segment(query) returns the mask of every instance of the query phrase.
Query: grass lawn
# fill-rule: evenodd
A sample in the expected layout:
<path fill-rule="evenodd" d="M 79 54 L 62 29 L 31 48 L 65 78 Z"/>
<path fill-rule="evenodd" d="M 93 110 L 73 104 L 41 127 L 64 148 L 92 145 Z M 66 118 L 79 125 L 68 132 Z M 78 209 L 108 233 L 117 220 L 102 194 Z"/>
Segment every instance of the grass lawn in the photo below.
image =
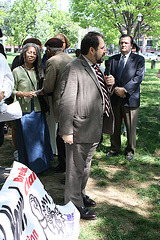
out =
<path fill-rule="evenodd" d="M 106 155 L 110 146 L 110 141 L 109 136 L 104 135 L 104 139 L 98 150 L 94 154 L 89 181 L 87 187 L 87 193 L 97 202 L 97 206 L 93 210 L 98 216 L 97 220 L 91 221 L 80 221 L 80 233 L 79 240 L 160 240 L 160 105 L 159 101 L 160 97 L 160 80 L 155 76 L 160 68 L 160 62 L 156 62 L 156 68 L 151 70 L 151 62 L 146 60 L 146 70 L 145 77 L 141 85 L 141 104 L 139 114 L 137 129 L 137 145 L 133 162 L 127 162 L 123 154 L 126 143 L 126 136 L 122 134 L 122 145 L 121 154 L 112 158 L 107 158 Z M 12 149 L 2 146 L 1 150 L 5 151 L 7 157 Z M 13 56 L 9 54 L 8 61 L 10 63 Z M 8 162 L 6 162 L 8 165 L 10 160 L 8 157 Z"/>

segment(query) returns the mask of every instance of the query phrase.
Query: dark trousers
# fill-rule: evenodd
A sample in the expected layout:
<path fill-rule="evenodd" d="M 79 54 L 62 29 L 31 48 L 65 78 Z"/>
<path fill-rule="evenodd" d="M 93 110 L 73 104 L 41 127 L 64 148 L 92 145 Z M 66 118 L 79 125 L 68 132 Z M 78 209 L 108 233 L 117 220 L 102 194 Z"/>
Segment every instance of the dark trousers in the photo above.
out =
<path fill-rule="evenodd" d="M 0 147 L 3 143 L 4 141 L 4 122 L 0 122 Z"/>
<path fill-rule="evenodd" d="M 65 144 L 63 140 L 59 134 L 58 136 L 59 128 L 59 123 L 58 125 L 57 134 L 56 141 L 58 154 L 58 158 L 59 164 L 61 168 L 65 168 L 66 166 L 66 155 L 65 148 Z"/>

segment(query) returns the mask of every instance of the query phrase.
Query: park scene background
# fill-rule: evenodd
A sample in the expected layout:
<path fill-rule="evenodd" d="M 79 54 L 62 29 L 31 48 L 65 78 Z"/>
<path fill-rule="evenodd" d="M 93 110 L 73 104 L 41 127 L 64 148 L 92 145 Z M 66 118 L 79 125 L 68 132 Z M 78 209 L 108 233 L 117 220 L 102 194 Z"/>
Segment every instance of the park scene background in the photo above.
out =
<path fill-rule="evenodd" d="M 93 159 L 90 176 L 87 188 L 87 194 L 98 203 L 94 210 L 98 217 L 97 220 L 91 221 L 80 220 L 80 234 L 79 239 L 94 240 L 160 240 L 160 137 L 160 80 L 157 76 L 160 66 L 160 62 L 157 58 L 153 68 L 153 60 L 146 57 L 146 70 L 144 79 L 141 85 L 141 102 L 137 127 L 137 146 L 133 162 L 128 162 L 123 154 L 126 142 L 126 137 L 122 130 L 122 144 L 121 155 L 111 158 L 106 157 L 110 144 L 109 136 L 105 135 L 102 143 L 95 153 Z M 159 5 L 159 1 L 79 1 L 74 0 L 72 7 L 72 17 L 76 18 L 76 10 L 78 23 L 72 23 L 73 18 L 67 20 L 71 25 L 71 31 L 76 38 L 75 42 L 71 40 L 71 47 L 75 47 L 79 38 L 79 24 L 84 27 L 88 26 L 97 27 L 103 32 L 106 38 L 106 45 L 109 49 L 114 42 L 114 50 L 117 50 L 119 31 L 113 25 L 114 19 L 104 19 L 100 18 L 100 11 L 106 2 L 110 3 L 110 10 L 115 2 L 119 11 L 119 21 L 121 18 L 121 26 L 125 33 L 129 31 L 125 20 L 125 16 L 132 16 L 135 21 L 130 33 L 134 36 L 137 42 L 142 38 L 152 36 L 155 45 L 150 46 L 150 51 L 153 51 L 155 56 L 159 51 Z M 65 29 L 64 25 L 69 29 L 67 25 L 63 24 L 65 18 L 60 22 L 61 17 L 56 11 L 51 23 L 50 35 L 47 35 L 48 28 L 40 28 L 42 32 L 38 34 L 37 30 L 30 25 L 30 29 L 26 31 L 27 22 L 23 22 L 33 16 L 33 11 L 28 15 L 22 12 L 18 12 L 17 6 L 17 15 L 16 22 L 20 15 L 22 24 L 13 22 L 14 29 L 9 45 L 16 46 L 22 45 L 14 39 L 16 35 L 22 41 L 28 36 L 39 37 L 43 43 L 56 32 L 53 27 L 56 22 L 53 20 L 57 19 L 57 25 L 64 28 L 54 28 L 59 32 L 63 32 L 67 35 L 69 39 L 73 39 Z M 63 174 L 55 174 L 49 170 L 42 176 L 39 176 L 47 191 L 52 197 L 56 204 L 63 205 L 63 199 L 64 187 L 59 181 L 64 177 Z M 0 165 L 3 167 L 11 167 L 14 160 L 13 155 L 14 150 L 11 135 L 10 128 L 8 134 L 5 135 L 5 141 L 1 148 L 0 155 Z M 7 60 L 10 66 L 13 59 L 18 53 L 7 53 Z M 19 2 L 26 2 L 26 8 L 33 6 L 37 1 L 26 1 Z M 137 16 L 140 11 L 143 16 L 143 21 L 139 23 L 137 20 Z M 4 33 L 6 33 L 5 26 L 4 18 L 0 25 Z M 144 33 L 142 29 L 148 26 L 149 25 L 150 29 Z M 78 30 L 76 35 L 73 28 L 78 24 Z M 85 32 L 93 28 L 89 27 L 82 30 Z M 44 14 L 42 23 L 47 23 Z M 20 27 L 25 27 L 24 33 Z M 93 18 L 89 17 L 92 12 Z M 41 38 L 45 35 L 47 39 Z M 107 59 L 109 55 L 104 56 Z M 52 3 L 55 1 L 47 1 Z M 111 13 L 110 18 L 113 18 Z M 70 53 L 74 56 L 76 54 Z M 97 19 L 96 15 L 97 10 Z"/>

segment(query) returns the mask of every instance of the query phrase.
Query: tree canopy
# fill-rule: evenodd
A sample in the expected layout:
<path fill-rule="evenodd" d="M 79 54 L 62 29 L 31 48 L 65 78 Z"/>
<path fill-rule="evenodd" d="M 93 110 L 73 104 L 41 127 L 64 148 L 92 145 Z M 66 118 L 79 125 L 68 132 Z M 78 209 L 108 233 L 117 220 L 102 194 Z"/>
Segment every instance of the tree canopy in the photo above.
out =
<path fill-rule="evenodd" d="M 40 39 L 44 43 L 50 38 L 54 36 L 57 33 L 62 33 L 66 34 L 72 44 L 72 45 L 76 43 L 77 39 L 79 26 L 73 22 L 71 18 L 71 14 L 57 9 L 56 0 L 38 0 L 40 1 L 34 0 L 15 0 L 13 4 L 6 14 L 8 13 L 8 15 L 4 17 L 4 23 L 5 24 L 1 23 L 5 32 L 8 37 L 8 40 L 11 44 L 21 46 L 26 37 L 35 37 Z"/>
<path fill-rule="evenodd" d="M 6 13 L 8 9 L 8 7 L 7 3 L 6 3 L 2 1 L 0 1 L 0 26 L 2 26 L 4 22 L 4 18 L 7 17 L 7 13 Z"/>
<path fill-rule="evenodd" d="M 133 36 L 136 40 L 138 36 L 138 25 L 137 16 L 140 12 L 143 16 L 143 20 L 140 24 L 140 34 L 145 35 L 158 37 L 160 29 L 160 0 L 99 0 L 71 0 L 71 6 L 70 11 L 72 12 L 73 20 L 80 23 L 80 26 L 84 28 L 89 25 L 97 28 L 102 31 L 105 36 L 107 36 L 108 41 L 113 41 L 114 38 L 120 34 L 126 33 Z"/>

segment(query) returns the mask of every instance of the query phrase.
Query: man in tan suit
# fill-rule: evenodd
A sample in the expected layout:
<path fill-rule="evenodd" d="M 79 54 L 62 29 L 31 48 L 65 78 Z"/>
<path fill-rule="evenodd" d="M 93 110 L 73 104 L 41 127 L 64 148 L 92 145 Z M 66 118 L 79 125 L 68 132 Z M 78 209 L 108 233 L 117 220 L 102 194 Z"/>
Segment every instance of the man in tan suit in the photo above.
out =
<path fill-rule="evenodd" d="M 71 201 L 73 202 L 79 211 L 82 219 L 91 220 L 95 219 L 96 215 L 86 207 L 94 207 L 97 203 L 86 195 L 85 189 L 89 175 L 92 157 L 102 135 L 102 129 L 106 129 L 104 133 L 112 134 L 113 130 L 113 118 L 109 94 L 114 84 L 114 77 L 108 77 L 106 82 L 102 71 L 98 71 L 103 83 L 103 90 L 100 84 L 98 77 L 96 74 L 97 67 L 96 63 L 103 57 L 105 49 L 104 38 L 100 33 L 94 32 L 89 32 L 83 39 L 81 43 L 81 55 L 76 59 L 67 65 L 61 79 L 60 119 L 59 124 L 60 130 L 59 132 L 66 144 L 66 172 L 65 195 L 65 204 Z M 109 108 L 106 111 L 106 100 L 107 99 Z"/>
<path fill-rule="evenodd" d="M 59 112 L 60 92 L 60 79 L 63 71 L 68 63 L 72 61 L 74 58 L 68 54 L 63 52 L 63 41 L 57 38 L 51 38 L 45 43 L 47 55 L 49 59 L 47 60 L 44 84 L 44 92 L 52 95 L 52 100 L 53 112 L 55 120 L 58 124 L 59 120 Z M 56 172 L 65 172 L 65 145 L 63 140 L 58 134 L 57 137 L 57 141 L 58 159 L 59 163 L 57 167 L 56 167 L 52 169 Z"/>

